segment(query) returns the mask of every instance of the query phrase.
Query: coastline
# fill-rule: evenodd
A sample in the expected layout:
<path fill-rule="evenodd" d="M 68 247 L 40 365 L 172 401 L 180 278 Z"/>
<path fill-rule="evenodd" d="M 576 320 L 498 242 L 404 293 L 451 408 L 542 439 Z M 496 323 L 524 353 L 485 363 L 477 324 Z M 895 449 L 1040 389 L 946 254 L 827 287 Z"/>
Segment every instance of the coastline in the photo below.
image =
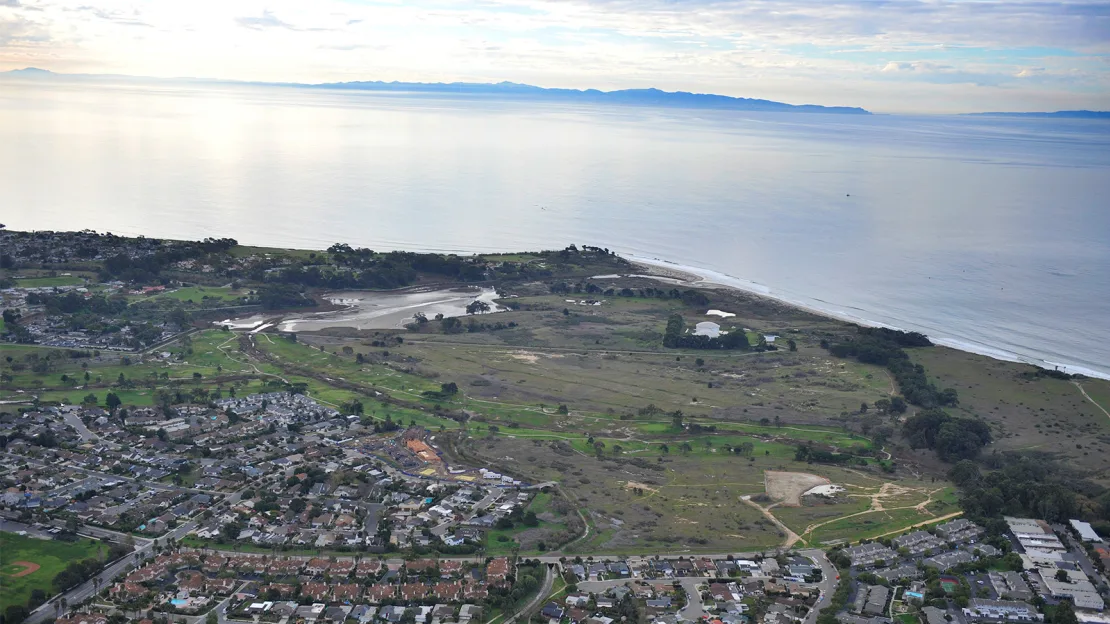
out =
<path fill-rule="evenodd" d="M 1025 355 L 989 345 L 972 342 L 955 337 L 936 334 L 908 323 L 903 326 L 885 323 L 829 307 L 823 307 L 818 303 L 785 296 L 764 285 L 709 269 L 681 264 L 666 260 L 627 253 L 618 254 L 655 277 L 697 288 L 729 288 L 768 298 L 825 317 L 869 327 L 883 327 L 897 330 L 922 332 L 937 345 L 1002 361 L 1032 365 L 1052 370 L 1056 368 L 1069 374 L 1079 374 L 1092 378 L 1110 380 L 1110 371 L 1093 370 L 1083 366 L 1052 361 L 1031 355 Z"/>

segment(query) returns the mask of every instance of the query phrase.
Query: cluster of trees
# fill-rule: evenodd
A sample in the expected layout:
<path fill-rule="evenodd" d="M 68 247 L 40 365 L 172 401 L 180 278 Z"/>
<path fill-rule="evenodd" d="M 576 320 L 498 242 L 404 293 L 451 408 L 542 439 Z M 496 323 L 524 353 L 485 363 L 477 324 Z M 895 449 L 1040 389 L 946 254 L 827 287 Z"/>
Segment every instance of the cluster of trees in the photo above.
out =
<path fill-rule="evenodd" d="M 338 266 L 360 270 L 364 278 L 379 278 L 392 279 L 411 274 L 407 279 L 414 280 L 417 272 L 437 275 L 461 281 L 481 281 L 485 279 L 485 271 L 484 264 L 476 258 L 429 253 L 400 252 L 376 253 L 372 250 L 363 248 L 353 248 L 346 244 L 339 243 L 328 248 L 329 258 Z"/>
<path fill-rule="evenodd" d="M 330 246 L 327 253 L 271 273 L 260 271 L 250 276 L 255 280 L 332 289 L 356 289 L 360 288 L 389 289 L 408 286 L 416 282 L 421 275 L 430 275 L 463 282 L 495 281 L 501 279 L 538 278 L 547 277 L 554 273 L 551 269 L 527 262 L 503 262 L 491 264 L 482 258 L 442 254 L 405 252 L 397 251 L 384 253 L 340 243 Z M 584 246 L 581 250 L 572 245 L 558 252 L 542 252 L 539 256 L 555 265 L 580 265 L 599 264 L 626 266 L 628 262 L 601 248 Z"/>
<path fill-rule="evenodd" d="M 539 520 L 534 511 L 522 512 L 520 508 L 516 508 L 508 515 L 501 518 L 494 524 L 494 529 L 507 530 L 514 528 L 518 524 L 531 528 L 539 526 Z"/>
<path fill-rule="evenodd" d="M 92 558 L 70 562 L 67 567 L 57 574 L 52 581 L 52 585 L 55 591 L 59 593 L 66 591 L 77 585 L 86 581 L 93 577 L 102 568 L 102 564 L 98 559 Z"/>
<path fill-rule="evenodd" d="M 904 332 L 883 328 L 873 328 L 859 327 L 856 336 L 842 338 L 835 342 L 822 340 L 821 345 L 835 357 L 846 358 L 852 357 L 863 363 L 885 366 L 895 379 L 905 399 L 912 404 L 926 408 L 958 405 L 958 393 L 951 388 L 941 390 L 928 381 L 924 367 L 912 363 L 903 348 L 926 347 L 932 344 L 925 335 L 915 332 Z"/>
<path fill-rule="evenodd" d="M 954 417 L 939 409 L 930 409 L 919 412 L 907 419 L 903 426 L 903 432 L 912 448 L 932 448 L 942 460 L 952 462 L 964 459 L 972 459 L 979 455 L 981 449 L 991 442 L 992 438 L 989 427 L 984 421 L 974 418 Z"/>
<path fill-rule="evenodd" d="M 145 283 L 158 280 L 160 273 L 172 264 L 185 260 L 201 258 L 208 255 L 223 253 L 238 245 L 237 240 L 230 238 L 207 238 L 202 241 L 194 242 L 179 242 L 161 247 L 152 254 L 138 254 L 120 253 L 106 259 L 103 263 L 99 276 L 101 281 L 116 279 L 124 281 Z M 118 238 L 104 239 L 109 242 L 123 239 Z M 159 243 L 146 238 L 146 242 Z"/>
<path fill-rule="evenodd" d="M 705 349 L 749 350 L 751 346 L 746 335 L 743 331 L 736 331 L 713 338 L 708 336 L 687 334 L 685 322 L 681 314 L 674 314 L 669 317 L 664 335 L 663 346 L 670 348 Z"/>
<path fill-rule="evenodd" d="M 545 575 L 542 563 L 537 560 L 523 560 L 518 563 L 515 578 L 511 579 L 511 586 L 490 586 L 487 598 L 488 603 L 492 609 L 501 609 L 508 613 L 514 611 L 514 607 L 524 599 L 536 592 L 541 586 Z"/>
<path fill-rule="evenodd" d="M 666 289 L 650 287 L 633 289 L 629 288 L 603 288 L 591 282 L 579 282 L 572 284 L 564 282 L 556 282 L 549 287 L 552 294 L 585 294 L 628 297 L 653 298 L 668 300 L 680 300 L 685 304 L 691 306 L 707 306 L 711 303 L 709 297 L 703 292 L 692 289 L 680 290 L 676 288 Z"/>
<path fill-rule="evenodd" d="M 485 331 L 499 331 L 517 327 L 517 323 L 513 321 L 508 322 L 498 321 L 491 323 L 480 322 L 473 318 L 469 318 L 465 323 L 459 317 L 445 317 L 441 314 L 437 314 L 435 320 L 439 323 L 441 331 L 446 334 L 473 333 Z M 417 330 L 429 323 L 428 319 L 422 314 L 415 315 Z M 474 314 L 470 310 L 468 305 L 468 314 Z M 476 302 L 487 306 L 484 302 Z"/>
<path fill-rule="evenodd" d="M 305 294 L 302 289 L 287 283 L 270 283 L 262 286 L 257 290 L 256 298 L 257 302 L 267 309 L 275 309 L 316 306 L 316 302 Z"/>
<path fill-rule="evenodd" d="M 949 478 L 961 488 L 961 506 L 971 517 L 994 518 L 1004 515 L 1027 516 L 1045 519 L 1052 522 L 1063 522 L 1072 518 L 1082 518 L 1092 522 L 1099 531 L 1110 531 L 1110 490 L 1088 480 L 1084 476 L 1064 467 L 1046 454 L 1026 451 L 1022 452 L 995 452 L 981 459 L 985 472 L 975 461 L 965 460 L 957 462 L 949 472 Z"/>
<path fill-rule="evenodd" d="M 455 382 L 442 383 L 439 390 L 426 391 L 422 393 L 424 397 L 428 397 L 434 400 L 447 400 L 458 394 L 459 388 Z"/>
<path fill-rule="evenodd" d="M 128 305 L 126 299 L 119 297 L 109 298 L 103 295 L 94 295 L 87 298 L 80 294 L 72 291 L 64 293 L 42 292 L 30 292 L 27 296 L 27 303 L 33 305 L 43 305 L 49 315 L 85 313 L 92 313 L 100 315 L 117 315 L 124 311 Z"/>
<path fill-rule="evenodd" d="M 816 463 L 833 464 L 838 464 L 847 463 L 853 460 L 854 456 L 848 453 L 834 453 L 827 450 L 815 448 L 808 443 L 796 446 L 795 453 L 795 461 L 804 461 Z"/>

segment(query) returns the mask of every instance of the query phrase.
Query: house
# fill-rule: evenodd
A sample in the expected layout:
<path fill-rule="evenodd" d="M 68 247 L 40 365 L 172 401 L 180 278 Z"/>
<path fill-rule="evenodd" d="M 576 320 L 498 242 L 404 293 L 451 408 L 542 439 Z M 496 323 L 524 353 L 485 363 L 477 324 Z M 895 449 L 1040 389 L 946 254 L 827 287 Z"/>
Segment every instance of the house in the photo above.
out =
<path fill-rule="evenodd" d="M 1043 620 L 1043 615 L 1038 612 L 1036 608 L 1024 602 L 999 600 L 971 599 L 968 608 L 963 609 L 965 616 L 973 622 L 1037 622 Z"/>
<path fill-rule="evenodd" d="M 482 614 L 482 610 L 479 606 L 471 604 L 464 604 L 459 611 L 459 624 L 468 624 L 472 619 L 479 618 Z"/>
<path fill-rule="evenodd" d="M 554 602 L 548 602 L 541 611 L 541 615 L 546 618 L 557 621 L 562 619 L 564 613 L 564 609 Z"/>

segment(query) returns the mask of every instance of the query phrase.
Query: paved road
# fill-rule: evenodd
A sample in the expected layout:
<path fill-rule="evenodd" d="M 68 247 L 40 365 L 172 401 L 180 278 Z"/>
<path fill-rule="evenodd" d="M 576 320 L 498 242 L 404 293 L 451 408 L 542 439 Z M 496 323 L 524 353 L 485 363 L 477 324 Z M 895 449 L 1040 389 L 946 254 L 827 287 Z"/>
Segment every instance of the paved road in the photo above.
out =
<path fill-rule="evenodd" d="M 124 575 L 140 554 L 145 555 L 153 549 L 154 545 L 164 543 L 167 538 L 179 539 L 197 527 L 196 521 L 190 521 L 178 527 L 164 536 L 138 545 L 133 554 L 123 557 L 103 570 L 92 579 L 59 596 L 52 599 L 37 609 L 25 620 L 25 624 L 35 624 L 55 619 L 58 614 L 61 599 L 65 598 L 67 606 L 76 605 L 95 595 L 98 590 L 94 580 L 99 579 L 101 583 L 99 588 L 103 589 L 110 585 L 117 577 Z"/>
<path fill-rule="evenodd" d="M 503 624 L 513 624 L 519 617 L 524 616 L 524 621 L 528 621 L 530 614 L 540 609 L 542 604 L 550 594 L 553 586 L 554 578 L 553 566 L 549 565 L 545 567 L 545 575 L 544 580 L 539 591 L 536 595 L 520 612 L 505 620 Z"/>
<path fill-rule="evenodd" d="M 25 624 L 36 624 L 55 619 L 60 608 L 60 601 L 65 598 L 67 606 L 74 606 L 95 595 L 98 590 L 94 579 L 100 579 L 99 589 L 105 589 L 117 578 L 125 574 L 131 565 L 135 564 L 141 556 L 146 556 L 152 551 L 154 546 L 164 544 L 169 539 L 178 540 L 197 528 L 198 523 L 195 519 L 181 525 L 159 538 L 148 540 L 136 540 L 136 548 L 133 553 L 120 559 L 103 570 L 92 579 L 61 595 L 57 596 L 38 608 L 25 620 Z M 241 492 L 235 492 L 228 497 L 225 506 L 233 505 L 241 499 Z M 99 532 L 121 535 L 102 529 L 95 529 Z"/>
<path fill-rule="evenodd" d="M 822 570 L 822 580 L 819 585 L 820 593 L 818 601 L 804 619 L 803 624 L 815 624 L 820 610 L 826 607 L 830 606 L 833 595 L 839 582 L 839 572 L 827 558 L 825 552 L 817 549 L 797 551 L 802 555 L 816 562 Z"/>
<path fill-rule="evenodd" d="M 687 604 L 680 610 L 680 617 L 687 621 L 696 621 L 706 615 L 699 591 L 697 587 L 703 580 L 693 577 L 682 577 L 680 583 L 687 596 Z"/>
<path fill-rule="evenodd" d="M 74 429 L 83 441 L 89 442 L 97 440 L 99 438 L 89 430 L 78 416 L 75 411 L 67 410 L 62 413 L 66 423 Z"/>

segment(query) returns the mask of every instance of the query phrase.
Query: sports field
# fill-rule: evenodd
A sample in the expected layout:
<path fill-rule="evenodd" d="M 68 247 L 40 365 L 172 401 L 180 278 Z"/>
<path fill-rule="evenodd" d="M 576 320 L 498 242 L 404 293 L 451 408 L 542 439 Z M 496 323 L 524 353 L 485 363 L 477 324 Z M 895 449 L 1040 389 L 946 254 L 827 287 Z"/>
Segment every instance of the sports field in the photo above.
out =
<path fill-rule="evenodd" d="M 99 543 L 88 539 L 82 539 L 76 542 L 45 540 L 0 531 L 0 612 L 15 604 L 25 604 L 34 589 L 42 589 L 48 597 L 54 594 L 51 583 L 54 577 L 72 561 L 101 556 L 105 547 Z"/>

